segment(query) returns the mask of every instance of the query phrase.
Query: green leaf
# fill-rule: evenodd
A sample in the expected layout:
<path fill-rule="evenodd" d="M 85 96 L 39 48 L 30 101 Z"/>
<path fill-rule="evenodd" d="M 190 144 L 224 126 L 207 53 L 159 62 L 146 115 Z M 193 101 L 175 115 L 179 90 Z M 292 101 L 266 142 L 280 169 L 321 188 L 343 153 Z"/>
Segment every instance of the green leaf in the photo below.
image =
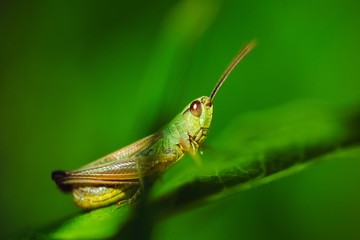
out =
<path fill-rule="evenodd" d="M 356 115 L 337 108 L 329 106 L 323 103 L 307 101 L 308 102 L 297 102 L 266 111 L 250 113 L 236 118 L 226 127 L 222 133 L 210 142 L 214 149 L 206 152 L 203 158 L 204 166 L 200 168 L 195 168 L 190 161 L 184 163 L 181 170 L 171 172 L 164 177 L 162 183 L 158 183 L 154 194 L 156 199 L 154 204 L 158 206 L 159 210 L 167 215 L 173 212 L 177 212 L 192 206 L 202 205 L 226 197 L 230 195 L 274 180 L 297 171 L 301 170 L 314 163 L 322 157 L 350 144 L 357 143 L 359 134 L 351 123 L 356 121 Z"/>
<path fill-rule="evenodd" d="M 216 201 L 228 196 L 271 181 L 304 169 L 312 164 L 326 160 L 359 156 L 360 152 L 360 147 L 349 146 L 359 144 L 358 115 L 353 112 L 315 102 L 297 102 L 270 110 L 251 113 L 235 118 L 224 130 L 220 135 L 209 140 L 212 149 L 204 149 L 203 166 L 199 167 L 187 158 L 182 161 L 165 175 L 161 181 L 157 181 L 152 190 L 150 196 L 144 196 L 145 201 L 141 201 L 136 205 L 128 206 L 117 209 L 113 206 L 81 214 L 36 234 L 30 235 L 26 238 L 35 237 L 57 239 L 79 239 L 120 237 L 127 238 L 136 236 L 144 238 L 150 236 L 152 227 L 158 220 L 186 210 Z"/>
<path fill-rule="evenodd" d="M 128 219 L 130 212 L 130 206 L 125 206 L 117 210 L 114 205 L 109 207 L 98 209 L 75 216 L 48 228 L 42 231 L 28 235 L 24 239 L 70 239 L 92 239 L 107 238 L 112 236 L 116 234 L 118 229 L 123 225 L 126 219 Z"/>

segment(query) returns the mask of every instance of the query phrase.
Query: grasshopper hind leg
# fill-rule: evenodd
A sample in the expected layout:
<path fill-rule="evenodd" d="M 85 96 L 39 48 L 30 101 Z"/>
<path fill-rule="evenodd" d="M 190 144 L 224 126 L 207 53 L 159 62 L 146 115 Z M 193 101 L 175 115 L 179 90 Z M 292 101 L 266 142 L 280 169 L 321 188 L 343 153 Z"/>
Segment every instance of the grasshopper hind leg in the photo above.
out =
<path fill-rule="evenodd" d="M 140 166 L 139 161 L 140 160 L 136 159 L 136 168 L 138 173 L 140 185 L 135 193 L 128 199 L 123 200 L 119 201 L 116 205 L 116 208 L 119 208 L 125 204 L 131 205 L 134 202 L 138 199 L 141 194 L 142 191 L 144 191 L 144 182 L 142 172 L 142 170 Z"/>
<path fill-rule="evenodd" d="M 116 208 L 120 208 L 121 207 L 125 204 L 131 205 L 133 203 L 138 199 L 141 194 L 142 189 L 141 185 L 134 194 L 128 199 L 119 201 L 116 205 Z"/>
<path fill-rule="evenodd" d="M 133 196 L 139 187 L 138 185 L 123 185 L 119 186 L 115 186 L 111 187 L 103 186 L 74 186 L 73 193 L 73 199 L 76 205 L 83 209 L 90 210 L 98 208 L 107 206 L 118 202 L 128 198 L 129 196 Z"/>

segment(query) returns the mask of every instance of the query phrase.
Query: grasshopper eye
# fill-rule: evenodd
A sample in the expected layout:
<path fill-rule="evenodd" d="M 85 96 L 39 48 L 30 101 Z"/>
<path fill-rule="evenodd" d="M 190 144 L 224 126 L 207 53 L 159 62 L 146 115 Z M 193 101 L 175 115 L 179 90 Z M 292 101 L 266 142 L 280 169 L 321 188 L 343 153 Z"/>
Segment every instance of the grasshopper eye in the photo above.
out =
<path fill-rule="evenodd" d="M 196 100 L 197 101 L 193 101 L 190 106 L 190 111 L 192 115 L 196 117 L 200 117 L 202 112 L 202 107 L 200 101 Z"/>

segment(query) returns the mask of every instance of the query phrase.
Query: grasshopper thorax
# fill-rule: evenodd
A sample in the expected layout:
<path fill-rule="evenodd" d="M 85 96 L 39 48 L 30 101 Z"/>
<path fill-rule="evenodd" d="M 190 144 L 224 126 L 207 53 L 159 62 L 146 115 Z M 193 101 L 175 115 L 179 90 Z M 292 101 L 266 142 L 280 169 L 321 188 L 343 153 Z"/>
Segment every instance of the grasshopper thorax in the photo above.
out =
<path fill-rule="evenodd" d="M 188 105 L 185 108 L 182 112 L 182 116 L 185 122 L 185 123 L 189 138 L 194 141 L 199 145 L 204 141 L 208 134 L 209 129 L 211 124 L 213 113 L 213 105 L 209 97 L 204 96 L 194 100 Z"/>

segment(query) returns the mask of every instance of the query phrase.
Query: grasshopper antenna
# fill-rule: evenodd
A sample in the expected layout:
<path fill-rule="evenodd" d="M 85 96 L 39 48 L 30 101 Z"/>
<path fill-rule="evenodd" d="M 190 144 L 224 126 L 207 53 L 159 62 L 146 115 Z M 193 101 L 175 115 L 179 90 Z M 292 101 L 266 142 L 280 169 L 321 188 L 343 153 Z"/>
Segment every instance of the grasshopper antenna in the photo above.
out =
<path fill-rule="evenodd" d="M 256 46 L 257 42 L 258 41 L 254 40 L 249 43 L 243 48 L 240 51 L 236 57 L 225 71 L 215 86 L 210 96 L 210 101 L 212 102 L 216 94 L 220 88 L 232 71 L 243 58 Z"/>

